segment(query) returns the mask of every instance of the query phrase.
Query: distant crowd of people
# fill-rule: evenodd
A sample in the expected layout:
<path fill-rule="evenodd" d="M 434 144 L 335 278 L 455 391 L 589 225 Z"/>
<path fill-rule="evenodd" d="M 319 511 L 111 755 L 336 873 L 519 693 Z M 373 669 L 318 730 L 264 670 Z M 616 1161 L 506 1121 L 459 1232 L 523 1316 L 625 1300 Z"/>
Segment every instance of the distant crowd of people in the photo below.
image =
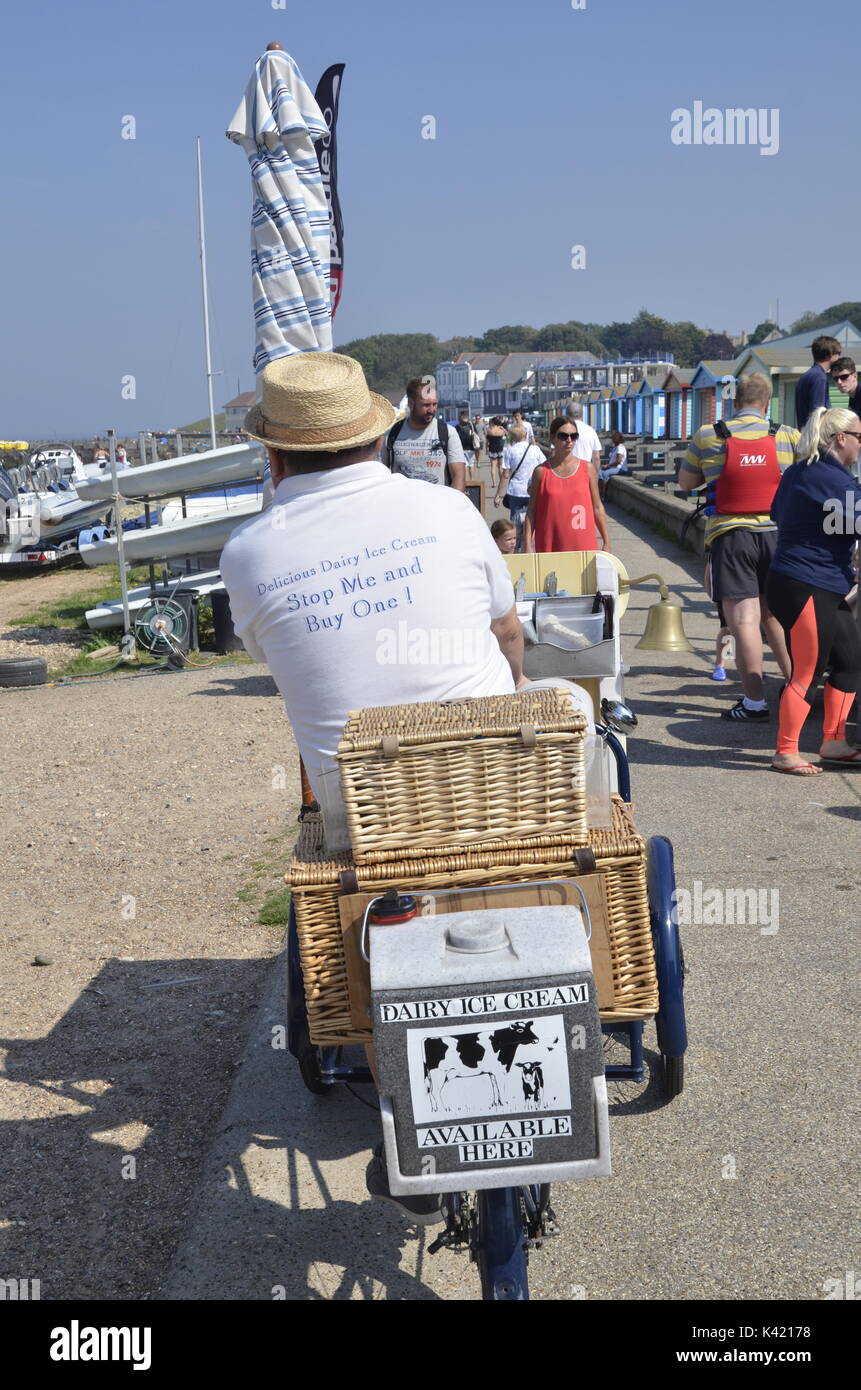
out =
<path fill-rule="evenodd" d="M 773 389 L 769 378 L 755 372 L 737 382 L 734 416 L 700 428 L 691 441 L 677 481 L 684 492 L 705 489 L 705 588 L 717 606 L 719 626 L 712 677 L 726 681 L 728 660 L 735 659 L 743 694 L 721 717 L 734 722 L 768 722 L 770 715 L 763 679 L 764 640 L 770 646 L 785 680 L 780 700 L 777 748 L 772 765 L 776 771 L 806 776 L 822 771 L 799 752 L 799 738 L 820 680 L 824 679 L 825 716 L 820 751 L 821 763 L 861 763 L 861 752 L 846 743 L 846 724 L 861 675 L 861 634 L 855 619 L 857 596 L 856 518 L 861 532 L 861 489 L 856 477 L 861 434 L 861 393 L 856 366 L 834 338 L 822 336 L 811 345 L 813 364 L 796 385 L 796 428 L 769 422 Z M 604 499 L 608 478 L 628 470 L 624 435 L 612 432 L 608 459 L 602 464 L 602 444 L 576 403 L 549 424 L 550 456 L 536 443 L 533 426 L 519 409 L 507 420 L 495 415 L 488 422 L 463 410 L 455 427 L 438 421 L 438 397 L 426 377 L 407 383 L 408 417 L 389 431 L 386 460 L 393 472 L 464 489 L 484 453 L 490 469 L 494 508 L 506 507 L 509 519 L 494 521 L 490 531 L 501 554 L 611 549 Z M 830 409 L 830 382 L 849 397 L 848 409 Z"/>
<path fill-rule="evenodd" d="M 602 447 L 596 431 L 583 420 L 583 408 L 575 404 L 550 424 L 550 457 L 536 444 L 533 426 L 520 409 L 515 409 L 508 421 L 497 415 L 487 420 L 463 410 L 455 426 L 439 418 L 437 390 L 428 378 L 412 378 L 406 385 L 407 415 L 388 432 L 385 459 L 391 471 L 418 480 L 448 485 L 462 492 L 473 479 L 483 454 L 490 470 L 494 507 L 505 506 L 510 516 L 504 533 L 514 532 L 514 549 L 523 552 L 597 550 L 599 537 L 605 550 L 611 547 L 602 493 L 610 476 L 627 470 L 626 453 L 622 434 L 613 434 L 611 452 L 605 468 L 601 467 Z"/>

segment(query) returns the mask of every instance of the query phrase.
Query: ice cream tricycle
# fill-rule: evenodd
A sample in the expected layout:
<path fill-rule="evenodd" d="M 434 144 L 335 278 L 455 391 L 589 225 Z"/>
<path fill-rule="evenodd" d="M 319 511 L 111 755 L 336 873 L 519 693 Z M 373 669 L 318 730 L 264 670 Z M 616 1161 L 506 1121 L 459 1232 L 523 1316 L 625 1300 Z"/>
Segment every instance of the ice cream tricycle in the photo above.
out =
<path fill-rule="evenodd" d="M 644 1027 L 654 1021 L 660 1058 L 654 1081 L 667 1101 L 681 1093 L 687 1041 L 672 848 L 664 836 L 644 841 L 634 826 L 625 733 L 637 721 L 624 702 L 619 624 L 627 599 L 625 571 L 611 555 L 600 554 L 507 557 L 526 641 L 524 670 L 533 683 L 513 696 L 356 710 L 346 723 L 338 753 L 338 796 L 321 795 L 322 808 L 303 806 L 300 832 L 288 878 L 293 892 L 288 942 L 289 1044 L 307 1088 L 323 1097 L 338 1083 L 372 1081 L 371 1069 L 352 1046 L 373 1043 L 389 1191 L 402 1197 L 441 1194 L 441 1231 L 429 1248 L 466 1250 L 478 1268 L 484 1300 L 528 1299 L 528 1254 L 557 1232 L 550 1183 L 610 1175 L 607 1078 L 644 1081 Z M 604 1034 L 626 1042 L 627 1061 L 605 1064 Z"/>

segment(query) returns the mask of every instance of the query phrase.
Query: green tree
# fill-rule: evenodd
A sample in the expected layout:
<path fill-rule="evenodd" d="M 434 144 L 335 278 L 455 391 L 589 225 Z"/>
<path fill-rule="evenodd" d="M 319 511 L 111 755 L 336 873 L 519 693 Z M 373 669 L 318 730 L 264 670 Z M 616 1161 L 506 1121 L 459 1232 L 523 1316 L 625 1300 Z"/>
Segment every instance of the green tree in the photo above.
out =
<path fill-rule="evenodd" d="M 537 331 L 532 346 L 533 351 L 589 351 L 600 357 L 605 355 L 604 345 L 587 326 L 577 321 L 550 324 Z"/>
<path fill-rule="evenodd" d="M 381 393 L 401 392 L 407 380 L 414 376 L 420 376 L 431 373 L 446 356 L 435 336 L 431 334 L 381 334 L 356 340 L 338 347 L 337 351 L 353 357 L 361 363 L 371 389 Z"/>
<path fill-rule="evenodd" d="M 670 347 L 671 324 L 642 308 L 631 322 L 615 322 L 605 327 L 590 325 L 599 335 L 610 354 L 618 354 L 623 358 L 637 354 L 653 354 L 667 351 Z"/>
<path fill-rule="evenodd" d="M 458 336 L 439 342 L 441 355 L 438 361 L 455 360 L 461 352 L 475 350 L 475 338 Z"/>
<path fill-rule="evenodd" d="M 805 311 L 798 319 L 791 324 L 790 331 L 792 334 L 805 332 L 821 326 L 829 320 L 811 311 Z"/>
<path fill-rule="evenodd" d="M 702 345 L 709 335 L 690 321 L 682 321 L 669 325 L 669 344 L 676 364 L 682 367 L 693 367 L 703 358 Z"/>
<path fill-rule="evenodd" d="M 710 333 L 705 336 L 700 346 L 701 359 L 726 361 L 734 359 L 736 355 L 736 348 L 728 336 L 722 333 Z"/>
<path fill-rule="evenodd" d="M 831 306 L 818 313 L 807 311 L 791 325 L 791 333 L 808 331 L 834 324 L 846 318 L 860 328 L 861 326 L 861 302 L 853 301 L 846 301 Z"/>
<path fill-rule="evenodd" d="M 484 335 L 476 340 L 477 351 L 501 354 L 519 351 L 529 351 L 533 349 L 537 331 L 530 326 L 520 325 L 505 325 L 498 328 L 487 330 Z"/>
<path fill-rule="evenodd" d="M 762 343 L 769 334 L 775 330 L 779 330 L 779 326 L 773 321 L 767 320 L 759 323 L 750 335 L 749 340 L 750 344 L 754 345 Z"/>

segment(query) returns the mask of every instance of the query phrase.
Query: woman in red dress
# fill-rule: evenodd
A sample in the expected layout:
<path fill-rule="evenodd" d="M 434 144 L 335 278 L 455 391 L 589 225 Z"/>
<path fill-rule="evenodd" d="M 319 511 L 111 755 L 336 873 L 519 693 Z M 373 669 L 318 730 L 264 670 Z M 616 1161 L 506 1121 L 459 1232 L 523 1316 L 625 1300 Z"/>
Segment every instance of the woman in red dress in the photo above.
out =
<path fill-rule="evenodd" d="M 575 450 L 578 433 L 576 421 L 557 416 L 549 427 L 554 454 L 541 466 L 536 467 L 530 481 L 530 501 L 524 526 L 524 548 L 526 553 L 542 553 L 566 551 L 597 551 L 599 533 L 605 550 L 611 549 L 605 510 L 600 498 L 597 473 L 590 460 L 577 457 Z"/>

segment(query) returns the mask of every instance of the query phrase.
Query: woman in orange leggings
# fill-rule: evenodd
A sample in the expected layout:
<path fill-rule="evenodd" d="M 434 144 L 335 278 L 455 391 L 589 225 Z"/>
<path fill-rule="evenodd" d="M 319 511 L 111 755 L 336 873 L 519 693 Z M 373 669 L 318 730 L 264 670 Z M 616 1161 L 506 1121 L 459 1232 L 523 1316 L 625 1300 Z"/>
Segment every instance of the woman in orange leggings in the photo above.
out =
<path fill-rule="evenodd" d="M 819 408 L 811 414 L 797 447 L 798 461 L 785 471 L 770 513 L 778 526 L 777 544 L 766 586 L 766 602 L 785 630 L 793 672 L 781 698 L 777 749 L 772 764 L 773 770 L 799 776 L 817 775 L 824 769 L 807 761 L 799 752 L 799 740 L 818 683 L 827 667 L 829 674 L 823 690 L 825 707 L 820 762 L 832 765 L 861 764 L 861 751 L 846 742 L 846 724 L 861 678 L 861 633 L 845 599 L 854 582 L 851 558 L 861 526 L 861 488 L 851 474 L 861 450 L 861 421 L 851 411 Z"/>

